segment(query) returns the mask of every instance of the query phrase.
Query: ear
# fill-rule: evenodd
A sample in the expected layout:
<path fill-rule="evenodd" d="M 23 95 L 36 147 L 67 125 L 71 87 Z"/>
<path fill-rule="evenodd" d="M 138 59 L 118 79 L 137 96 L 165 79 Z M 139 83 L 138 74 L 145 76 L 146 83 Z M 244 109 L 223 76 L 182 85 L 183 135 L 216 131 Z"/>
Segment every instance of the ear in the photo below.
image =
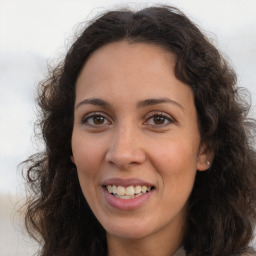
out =
<path fill-rule="evenodd" d="M 71 157 L 70 155 L 70 159 L 75 165 L 75 163 L 73 155 Z"/>
<path fill-rule="evenodd" d="M 214 154 L 212 149 L 204 143 L 202 145 L 201 143 L 199 150 L 197 158 L 197 170 L 200 171 L 205 171 L 209 169 L 210 168 L 214 158 Z"/>

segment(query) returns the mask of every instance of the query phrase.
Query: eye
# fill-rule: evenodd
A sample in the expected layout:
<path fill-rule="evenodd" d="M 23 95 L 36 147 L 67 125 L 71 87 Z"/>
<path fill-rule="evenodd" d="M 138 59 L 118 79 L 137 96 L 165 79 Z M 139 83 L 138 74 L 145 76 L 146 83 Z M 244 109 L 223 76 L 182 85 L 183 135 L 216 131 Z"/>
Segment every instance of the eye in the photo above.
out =
<path fill-rule="evenodd" d="M 98 113 L 91 113 L 87 115 L 82 119 L 82 124 L 85 124 L 92 127 L 100 127 L 102 126 L 111 124 L 109 120 L 103 115 Z"/>
<path fill-rule="evenodd" d="M 160 113 L 158 114 L 154 114 L 147 119 L 146 124 L 150 125 L 151 126 L 165 126 L 169 124 L 174 122 L 173 118 L 170 116 L 164 113 Z"/>

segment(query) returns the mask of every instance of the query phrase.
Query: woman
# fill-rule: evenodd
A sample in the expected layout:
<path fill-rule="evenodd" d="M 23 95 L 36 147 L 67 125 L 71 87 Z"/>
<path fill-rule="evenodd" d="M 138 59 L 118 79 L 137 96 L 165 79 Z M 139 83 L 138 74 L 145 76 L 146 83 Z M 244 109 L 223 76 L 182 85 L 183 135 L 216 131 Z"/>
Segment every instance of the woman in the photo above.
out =
<path fill-rule="evenodd" d="M 43 242 L 41 255 L 205 255 L 254 255 L 249 245 L 252 238 L 256 213 L 256 156 L 249 137 L 254 134 L 255 121 L 246 119 L 248 107 L 238 93 L 235 73 L 211 43 L 185 15 L 173 7 L 150 7 L 137 12 L 125 10 L 107 12 L 92 22 L 75 41 L 62 63 L 51 72 L 49 78 L 40 84 L 39 105 L 41 109 L 40 126 L 46 147 L 45 151 L 33 156 L 28 161 L 27 181 L 34 195 L 28 200 L 26 218 L 27 228 L 31 235 Z"/>

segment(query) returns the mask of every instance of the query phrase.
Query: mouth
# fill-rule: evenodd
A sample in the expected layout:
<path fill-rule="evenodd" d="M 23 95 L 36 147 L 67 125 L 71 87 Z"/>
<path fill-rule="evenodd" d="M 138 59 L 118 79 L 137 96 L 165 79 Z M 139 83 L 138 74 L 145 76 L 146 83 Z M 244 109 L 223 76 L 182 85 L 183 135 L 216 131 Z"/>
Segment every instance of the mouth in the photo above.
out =
<path fill-rule="evenodd" d="M 132 186 L 134 185 L 127 186 L 127 187 L 119 185 L 106 185 L 104 186 L 107 191 L 116 198 L 123 199 L 131 199 L 139 197 L 155 189 L 155 187 L 154 186 L 136 185 Z"/>
<path fill-rule="evenodd" d="M 104 193 L 105 199 L 108 205 L 113 208 L 123 211 L 128 211 L 137 209 L 148 203 L 147 202 L 155 195 L 156 186 L 153 184 L 143 180 L 135 178 L 124 179 L 115 177 L 117 178 L 111 178 L 103 181 L 102 186 Z"/>

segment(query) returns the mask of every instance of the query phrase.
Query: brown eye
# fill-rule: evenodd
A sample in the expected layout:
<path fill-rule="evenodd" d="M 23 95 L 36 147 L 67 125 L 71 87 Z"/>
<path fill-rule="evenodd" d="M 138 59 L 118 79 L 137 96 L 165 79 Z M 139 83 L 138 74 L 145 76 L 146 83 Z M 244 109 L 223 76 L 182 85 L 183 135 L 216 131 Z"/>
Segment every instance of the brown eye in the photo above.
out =
<path fill-rule="evenodd" d="M 87 125 L 91 127 L 95 127 L 95 128 L 107 125 L 110 125 L 111 124 L 108 119 L 104 116 L 100 114 L 90 114 L 86 116 L 82 119 L 82 124 L 83 124 Z"/>
<path fill-rule="evenodd" d="M 104 124 L 105 118 L 101 116 L 94 116 L 93 119 L 93 123 L 96 125 L 100 125 Z"/>
<path fill-rule="evenodd" d="M 165 126 L 166 126 L 174 122 L 173 118 L 171 116 L 164 113 L 160 113 L 162 114 L 155 114 L 151 115 L 151 117 L 147 119 L 146 124 L 150 125 L 151 126 L 160 127 L 158 128 Z"/>
<path fill-rule="evenodd" d="M 164 124 L 166 120 L 166 118 L 162 116 L 157 115 L 153 117 L 154 123 L 158 125 Z"/>

